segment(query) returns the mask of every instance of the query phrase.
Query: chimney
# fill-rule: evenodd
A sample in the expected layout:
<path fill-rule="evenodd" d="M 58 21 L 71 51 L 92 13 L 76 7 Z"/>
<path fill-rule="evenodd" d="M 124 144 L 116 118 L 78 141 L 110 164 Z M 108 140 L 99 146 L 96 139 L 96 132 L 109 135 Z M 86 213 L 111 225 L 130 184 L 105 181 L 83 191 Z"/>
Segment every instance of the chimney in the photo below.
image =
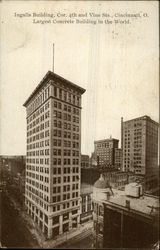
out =
<path fill-rule="evenodd" d="M 126 200 L 126 208 L 130 209 L 130 200 Z"/>

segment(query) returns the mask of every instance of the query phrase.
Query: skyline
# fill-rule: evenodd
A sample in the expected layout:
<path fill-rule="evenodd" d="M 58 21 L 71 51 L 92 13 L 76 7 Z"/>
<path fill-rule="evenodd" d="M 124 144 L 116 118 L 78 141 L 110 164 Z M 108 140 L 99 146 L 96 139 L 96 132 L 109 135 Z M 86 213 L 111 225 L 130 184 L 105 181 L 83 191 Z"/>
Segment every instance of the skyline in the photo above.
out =
<path fill-rule="evenodd" d="M 39 2 L 36 8 L 32 2 L 28 3 L 22 2 L 20 6 L 17 2 L 13 3 L 1 3 L 2 16 L 3 26 L 1 22 L 2 35 L 1 44 L 1 82 L 0 86 L 1 100 L 1 110 L 2 116 L 0 125 L 0 155 L 21 155 L 25 154 L 26 141 L 25 110 L 23 104 L 36 87 L 47 72 L 53 68 L 53 42 L 55 46 L 54 51 L 54 72 L 68 80 L 86 89 L 86 93 L 82 96 L 82 147 L 81 154 L 92 154 L 94 146 L 94 140 L 104 139 L 110 137 L 118 139 L 120 148 L 121 122 L 121 116 L 126 121 L 140 116 L 147 115 L 157 122 L 159 122 L 158 99 L 158 71 L 159 53 L 158 22 L 157 3 L 148 3 L 144 5 L 142 2 L 130 3 L 121 2 L 121 6 L 116 2 L 112 3 L 106 2 L 99 3 L 95 2 L 85 4 L 85 11 L 93 10 L 100 11 L 108 7 L 108 12 L 115 11 L 121 11 L 123 5 L 123 11 L 130 9 L 137 11 L 143 9 L 149 13 L 149 18 L 135 21 L 131 27 L 121 25 L 112 27 L 106 26 L 97 26 L 80 24 L 79 26 L 69 25 L 56 25 L 52 26 L 34 25 L 29 22 L 29 19 L 16 19 L 12 13 L 32 10 L 32 12 L 37 11 L 59 10 L 72 11 L 76 6 L 78 12 L 84 8 L 84 3 L 67 3 L 67 6 L 62 3 L 56 3 L 55 7 L 52 2 L 47 2 L 46 6 Z"/>

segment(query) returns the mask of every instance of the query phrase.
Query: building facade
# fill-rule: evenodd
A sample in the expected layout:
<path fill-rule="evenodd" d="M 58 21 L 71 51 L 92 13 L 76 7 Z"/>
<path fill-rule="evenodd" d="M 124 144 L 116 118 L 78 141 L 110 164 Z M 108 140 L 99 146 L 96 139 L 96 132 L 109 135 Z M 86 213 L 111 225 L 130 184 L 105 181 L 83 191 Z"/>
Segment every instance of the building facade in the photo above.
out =
<path fill-rule="evenodd" d="M 122 149 L 120 148 L 115 148 L 115 164 L 116 168 L 120 170 L 121 168 L 122 170 Z"/>
<path fill-rule="evenodd" d="M 123 171 L 130 171 L 136 174 L 142 174 L 148 176 L 153 174 L 158 168 L 158 130 L 159 124 L 151 119 L 151 118 L 147 116 L 143 116 L 132 120 L 126 121 L 121 120 L 122 149 L 123 153 Z"/>
<path fill-rule="evenodd" d="M 73 228 L 77 227 L 80 221 L 80 178 L 81 156 L 81 95 L 86 91 L 78 86 L 50 71 L 48 72 L 24 104 L 27 114 L 27 145 L 26 168 L 25 199 L 25 203 L 28 212 L 38 226 L 48 238 L 55 238 Z"/>
<path fill-rule="evenodd" d="M 123 189 L 128 182 L 128 173 L 126 172 L 119 171 L 113 170 L 112 171 L 108 171 L 103 173 L 104 179 L 109 182 L 110 186 L 113 188 L 119 189 Z"/>
<path fill-rule="evenodd" d="M 94 141 L 94 150 L 97 163 L 97 165 L 101 166 L 112 167 L 114 164 L 115 166 L 115 149 L 119 147 L 118 146 L 119 140 L 110 138 L 111 139 L 106 139 L 102 140 Z"/>
<path fill-rule="evenodd" d="M 81 167 L 84 168 L 89 168 L 89 156 L 87 155 L 81 155 Z"/>
<path fill-rule="evenodd" d="M 90 165 L 89 163 L 90 167 L 97 167 L 97 159 L 94 151 L 93 153 L 92 151 L 90 159 Z"/>
<path fill-rule="evenodd" d="M 92 185 L 87 184 L 83 183 L 81 185 L 81 209 L 80 220 L 81 224 L 82 224 L 93 219 L 93 208 L 92 199 L 93 189 Z"/>

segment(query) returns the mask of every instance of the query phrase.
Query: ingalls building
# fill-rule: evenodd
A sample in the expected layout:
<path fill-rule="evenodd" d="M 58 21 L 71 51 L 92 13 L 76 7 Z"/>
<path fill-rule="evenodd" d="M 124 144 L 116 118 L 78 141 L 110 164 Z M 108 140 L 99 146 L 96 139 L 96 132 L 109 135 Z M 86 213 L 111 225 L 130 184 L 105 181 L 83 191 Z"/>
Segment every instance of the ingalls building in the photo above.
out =
<path fill-rule="evenodd" d="M 54 73 L 49 71 L 26 101 L 24 104 L 27 112 L 27 145 L 26 168 L 25 199 L 25 203 L 28 213 L 42 231 L 49 238 L 53 238 L 78 226 L 80 219 L 80 188 L 81 144 L 81 96 L 86 90 L 76 85 Z"/>

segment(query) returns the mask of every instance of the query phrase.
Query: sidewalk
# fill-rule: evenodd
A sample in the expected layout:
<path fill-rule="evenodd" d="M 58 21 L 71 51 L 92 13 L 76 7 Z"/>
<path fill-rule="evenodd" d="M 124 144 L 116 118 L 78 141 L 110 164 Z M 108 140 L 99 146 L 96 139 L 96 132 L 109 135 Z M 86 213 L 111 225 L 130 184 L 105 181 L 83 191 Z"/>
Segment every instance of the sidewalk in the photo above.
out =
<path fill-rule="evenodd" d="M 57 237 L 57 240 L 56 238 L 52 240 L 48 240 L 43 243 L 43 248 L 50 248 L 57 247 L 63 244 L 69 240 L 75 241 L 74 240 L 74 238 L 77 238 L 75 237 L 79 235 L 83 232 L 86 232 L 86 234 L 88 230 L 93 228 L 93 221 L 89 221 L 91 222 L 88 222 L 82 225 L 78 225 L 80 226 L 76 229 L 73 229 L 69 232 L 66 233 L 62 235 Z"/>

